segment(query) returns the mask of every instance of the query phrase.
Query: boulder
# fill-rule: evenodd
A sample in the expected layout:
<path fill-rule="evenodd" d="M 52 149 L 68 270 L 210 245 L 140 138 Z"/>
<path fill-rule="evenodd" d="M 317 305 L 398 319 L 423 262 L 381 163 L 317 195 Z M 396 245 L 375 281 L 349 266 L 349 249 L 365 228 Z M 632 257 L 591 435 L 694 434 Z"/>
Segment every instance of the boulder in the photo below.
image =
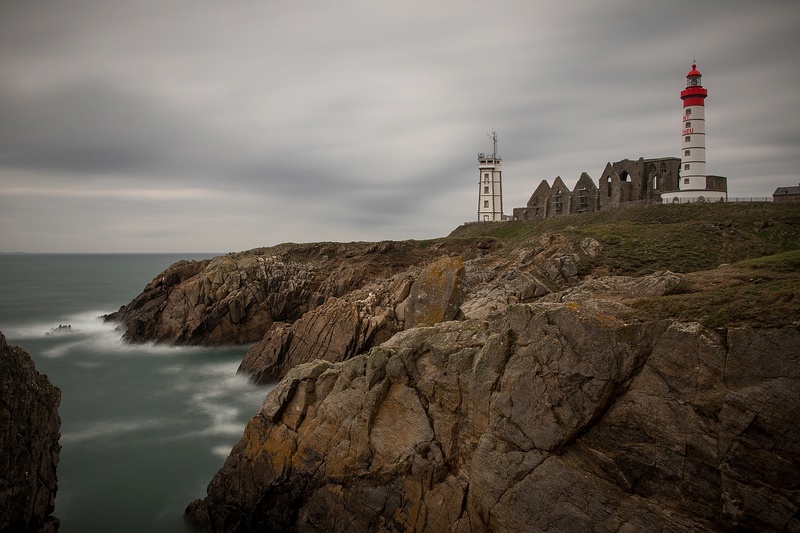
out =
<path fill-rule="evenodd" d="M 419 326 L 428 326 L 441 322 L 455 319 L 459 311 L 463 296 L 463 290 L 464 264 L 461 256 L 454 257 L 443 257 L 424 268 L 412 285 L 405 309 L 405 325 L 406 329 Z"/>
<path fill-rule="evenodd" d="M 37 372 L 29 355 L 18 347 L 9 347 L 4 336 L 0 332 L 0 532 L 56 532 L 60 522 L 53 515 L 57 485 L 56 469 L 59 459 L 60 418 L 58 412 L 61 396 L 60 390 L 52 385 L 46 376 Z"/>

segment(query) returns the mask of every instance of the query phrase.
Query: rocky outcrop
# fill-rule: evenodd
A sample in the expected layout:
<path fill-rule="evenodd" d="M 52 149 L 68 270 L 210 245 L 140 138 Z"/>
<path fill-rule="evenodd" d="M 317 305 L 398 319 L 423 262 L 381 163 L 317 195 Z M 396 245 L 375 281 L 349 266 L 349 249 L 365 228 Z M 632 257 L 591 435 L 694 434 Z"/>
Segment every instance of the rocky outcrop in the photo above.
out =
<path fill-rule="evenodd" d="M 610 276 L 586 280 L 575 287 L 562 291 L 545 295 L 541 301 L 562 302 L 591 300 L 600 298 L 617 300 L 622 301 L 661 296 L 671 293 L 684 282 L 684 276 L 670 272 L 664 271 L 639 277 L 623 276 Z"/>
<path fill-rule="evenodd" d="M 388 339 L 398 331 L 421 324 L 431 324 L 455 318 L 460 306 L 464 273 L 463 260 L 459 257 L 443 257 L 422 268 L 416 267 L 386 280 L 374 283 L 360 291 L 355 291 L 342 298 L 331 297 L 322 305 L 308 312 L 292 324 L 282 323 L 274 324 L 265 337 L 248 350 L 238 371 L 251 375 L 256 382 L 263 383 L 275 380 L 296 365 L 318 359 L 334 362 L 346 360 Z"/>
<path fill-rule="evenodd" d="M 213 345 L 256 342 L 273 333 L 271 329 L 274 323 L 292 323 L 330 298 L 365 299 L 370 284 L 386 285 L 387 281 L 410 269 L 431 263 L 444 256 L 458 256 L 468 260 L 489 253 L 500 246 L 499 242 L 467 239 L 437 243 L 429 246 L 414 242 L 288 244 L 227 255 L 204 261 L 182 261 L 174 264 L 148 284 L 142 293 L 118 311 L 107 316 L 107 320 L 121 323 L 126 340 L 133 342 L 153 342 Z"/>
<path fill-rule="evenodd" d="M 60 418 L 58 414 L 61 392 L 49 382 L 46 376 L 37 372 L 29 355 L 19 348 L 9 346 L 0 332 L 0 532 L 55 532 L 58 528 L 58 519 L 52 516 L 57 487 L 56 470 L 59 459 Z"/>
<path fill-rule="evenodd" d="M 136 299 L 106 318 L 124 323 L 126 340 L 137 342 L 152 341 L 176 344 L 217 344 L 250 342 L 260 339 L 274 321 L 300 318 L 320 297 L 315 290 L 313 266 L 284 261 L 272 256 L 254 253 L 221 256 L 209 261 L 195 262 L 184 261 L 177 263 L 152 281 Z"/>
<path fill-rule="evenodd" d="M 616 299 L 581 298 L 564 301 L 506 305 L 490 320 L 469 319 L 404 330 L 369 352 L 339 363 L 317 360 L 294 367 L 267 397 L 209 487 L 207 498 L 190 503 L 187 514 L 203 531 L 718 531 L 727 530 L 794 531 L 800 529 L 800 402 L 800 331 L 796 328 L 707 330 L 692 322 L 645 321 Z"/>

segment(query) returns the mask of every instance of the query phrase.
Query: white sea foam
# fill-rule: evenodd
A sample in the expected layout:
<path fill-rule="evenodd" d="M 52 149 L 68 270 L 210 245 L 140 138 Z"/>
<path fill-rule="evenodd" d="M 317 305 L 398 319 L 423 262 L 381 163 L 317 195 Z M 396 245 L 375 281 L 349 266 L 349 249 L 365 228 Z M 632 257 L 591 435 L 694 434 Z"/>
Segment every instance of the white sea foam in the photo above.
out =
<path fill-rule="evenodd" d="M 221 445 L 219 446 L 215 446 L 211 448 L 211 453 L 216 456 L 220 457 L 225 460 L 229 455 L 231 451 L 232 447 L 230 446 Z"/>
<path fill-rule="evenodd" d="M 236 374 L 238 361 L 216 361 L 193 365 L 186 365 L 180 373 L 176 373 L 172 386 L 174 390 L 188 392 L 187 407 L 207 422 L 195 427 L 191 432 L 182 434 L 178 438 L 189 438 L 213 436 L 240 437 L 247 419 L 253 414 L 268 391 L 265 387 L 255 385 L 246 377 Z M 253 412 L 242 412 L 243 398 L 246 404 L 253 405 Z"/>
<path fill-rule="evenodd" d="M 80 429 L 73 431 L 62 433 L 60 440 L 61 444 L 72 444 L 92 440 L 128 434 L 143 430 L 164 427 L 170 424 L 169 420 L 161 418 L 159 419 L 144 419 L 101 421 L 86 425 Z"/>
<path fill-rule="evenodd" d="M 75 363 L 77 367 L 85 369 L 95 369 L 104 366 L 104 364 L 100 362 L 96 361 L 79 361 Z"/>
<path fill-rule="evenodd" d="M 50 358 L 65 357 L 77 352 L 100 354 L 104 356 L 122 355 L 151 356 L 173 355 L 188 352 L 205 352 L 211 348 L 178 346 L 154 343 L 132 344 L 122 340 L 123 332 L 116 323 L 103 321 L 104 311 L 87 311 L 61 317 L 52 323 L 35 322 L 23 324 L 4 326 L 4 334 L 15 341 L 30 339 L 49 339 L 49 346 L 42 350 L 42 355 Z M 52 331 L 60 325 L 70 325 L 69 331 Z M 211 368 L 203 371 L 212 374 L 223 371 L 219 368 Z M 172 367 L 164 372 L 181 372 L 177 367 Z"/>

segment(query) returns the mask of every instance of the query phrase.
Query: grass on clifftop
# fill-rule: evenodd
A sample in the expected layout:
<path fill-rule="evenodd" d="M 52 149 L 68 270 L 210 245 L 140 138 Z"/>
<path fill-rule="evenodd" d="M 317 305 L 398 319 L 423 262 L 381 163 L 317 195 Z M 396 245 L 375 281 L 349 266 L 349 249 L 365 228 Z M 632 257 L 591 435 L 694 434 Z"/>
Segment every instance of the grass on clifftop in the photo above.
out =
<path fill-rule="evenodd" d="M 722 327 L 747 324 L 759 327 L 774 327 L 788 325 L 800 326 L 800 249 L 761 258 L 750 259 L 715 269 L 687 274 L 686 282 L 680 285 L 679 293 L 661 297 L 640 299 L 631 305 L 648 318 L 675 318 L 685 320 L 698 320 L 708 327 Z"/>
<path fill-rule="evenodd" d="M 580 265 L 582 275 L 591 274 L 640 275 L 662 270 L 685 273 L 714 268 L 724 264 L 800 249 L 800 203 L 768 203 L 764 202 L 666 205 L 633 207 L 564 216 L 530 222 L 475 223 L 463 225 L 449 235 L 456 238 L 485 236 L 496 238 L 514 245 L 522 245 L 545 233 L 558 233 L 578 239 L 592 237 L 603 244 L 603 252 Z"/>
<path fill-rule="evenodd" d="M 472 223 L 457 228 L 449 237 L 459 238 L 484 236 L 501 240 L 510 248 L 523 247 L 545 233 L 557 233 L 579 242 L 587 236 L 602 242 L 603 250 L 596 257 L 582 259 L 579 275 L 641 275 L 664 270 L 686 274 L 686 280 L 668 296 L 641 299 L 630 304 L 643 316 L 656 319 L 669 318 L 698 321 L 709 327 L 719 328 L 747 324 L 758 327 L 800 326 L 800 203 L 769 203 L 765 202 L 667 205 L 634 207 L 565 216 L 532 222 Z"/>

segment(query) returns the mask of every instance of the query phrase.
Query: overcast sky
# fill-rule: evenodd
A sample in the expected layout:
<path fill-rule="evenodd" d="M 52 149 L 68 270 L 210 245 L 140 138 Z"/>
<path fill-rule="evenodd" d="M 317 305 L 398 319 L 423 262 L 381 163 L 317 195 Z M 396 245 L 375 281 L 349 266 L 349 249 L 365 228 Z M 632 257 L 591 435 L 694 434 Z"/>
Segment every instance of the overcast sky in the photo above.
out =
<path fill-rule="evenodd" d="M 505 213 L 524 204 L 540 181 L 560 176 L 571 188 L 584 170 L 597 180 L 607 161 L 680 155 L 682 104 L 678 96 L 695 58 L 706 88 L 707 172 L 728 177 L 729 197 L 771 196 L 776 187 L 800 183 L 800 2 L 792 0 L 737 1 L 566 0 L 552 1 L 421 0 L 385 1 L 215 1 L 3 0 L 0 4 L 0 252 L 228 252 L 287 242 L 417 239 L 444 236 L 463 222 L 477 220 L 478 152 L 491 152 L 489 133 L 496 130 L 503 167 Z"/>

